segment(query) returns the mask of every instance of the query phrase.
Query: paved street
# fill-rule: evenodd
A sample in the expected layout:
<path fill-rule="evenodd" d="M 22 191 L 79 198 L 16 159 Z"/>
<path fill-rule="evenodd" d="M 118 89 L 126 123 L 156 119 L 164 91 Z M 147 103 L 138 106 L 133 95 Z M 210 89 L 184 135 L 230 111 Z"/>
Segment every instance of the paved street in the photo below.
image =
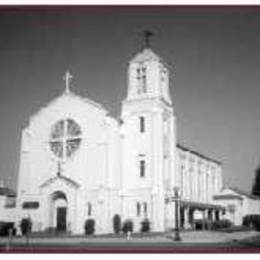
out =
<path fill-rule="evenodd" d="M 158 252 L 172 252 L 172 250 L 176 252 L 199 252 L 203 251 L 210 252 L 217 252 L 219 251 L 230 252 L 234 249 L 240 250 L 251 248 L 251 250 L 260 252 L 260 232 L 251 231 L 243 232 L 236 232 L 230 233 L 201 231 L 203 232 L 184 232 L 181 234 L 182 240 L 181 242 L 175 242 L 169 237 L 161 235 L 142 237 L 144 238 L 136 237 L 133 238 L 128 242 L 125 237 L 118 238 L 96 237 L 45 237 L 31 238 L 29 241 L 29 245 L 26 244 L 26 240 L 20 236 L 13 239 L 9 247 L 7 238 L 0 238 L 0 250 L 3 252 L 57 252 L 94 252 L 98 251 L 105 252 Z"/>

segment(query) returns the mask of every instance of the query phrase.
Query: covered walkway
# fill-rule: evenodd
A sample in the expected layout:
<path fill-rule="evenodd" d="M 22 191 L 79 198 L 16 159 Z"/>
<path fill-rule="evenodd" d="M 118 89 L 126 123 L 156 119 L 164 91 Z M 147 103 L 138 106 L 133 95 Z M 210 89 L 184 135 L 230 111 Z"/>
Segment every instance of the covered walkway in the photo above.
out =
<path fill-rule="evenodd" d="M 220 206 L 218 205 L 207 203 L 203 203 L 188 201 L 181 200 L 180 203 L 180 227 L 183 229 L 210 229 L 210 224 L 215 221 L 222 219 L 224 214 L 225 214 L 225 207 Z"/>

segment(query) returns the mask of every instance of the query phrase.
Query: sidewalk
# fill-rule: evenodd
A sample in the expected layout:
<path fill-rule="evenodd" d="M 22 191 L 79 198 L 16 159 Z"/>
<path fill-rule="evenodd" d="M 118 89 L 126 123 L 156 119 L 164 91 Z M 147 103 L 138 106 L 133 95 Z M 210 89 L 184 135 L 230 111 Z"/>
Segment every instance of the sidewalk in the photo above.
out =
<path fill-rule="evenodd" d="M 192 243 L 211 243 L 226 242 L 230 242 L 236 240 L 240 240 L 254 236 L 259 235 L 260 235 L 260 232 L 254 231 L 234 232 L 230 233 L 222 232 L 199 231 L 195 231 L 197 232 L 185 232 L 181 234 L 181 237 L 183 242 Z"/>
<path fill-rule="evenodd" d="M 158 236 L 149 236 L 141 238 L 139 237 L 133 237 L 130 241 L 126 241 L 125 237 L 118 238 L 96 237 L 58 237 L 38 237 L 30 238 L 30 244 L 41 245 L 51 244 L 52 245 L 68 245 L 75 246 L 85 244 L 85 245 L 102 244 L 109 244 L 113 245 L 125 243 L 155 244 L 162 243 L 160 244 L 172 242 L 174 241 L 166 235 L 160 235 Z M 258 235 L 260 235 L 260 232 L 253 231 L 239 232 L 228 233 L 222 232 L 198 231 L 194 232 L 181 232 L 181 242 L 174 242 L 177 243 L 192 243 L 196 244 L 203 243 L 222 243 L 236 241 L 244 239 Z M 19 244 L 25 244 L 25 238 L 21 237 L 14 237 L 11 243 L 12 245 Z M 5 238 L 0 238 L 0 245 L 5 245 L 9 239 Z"/>

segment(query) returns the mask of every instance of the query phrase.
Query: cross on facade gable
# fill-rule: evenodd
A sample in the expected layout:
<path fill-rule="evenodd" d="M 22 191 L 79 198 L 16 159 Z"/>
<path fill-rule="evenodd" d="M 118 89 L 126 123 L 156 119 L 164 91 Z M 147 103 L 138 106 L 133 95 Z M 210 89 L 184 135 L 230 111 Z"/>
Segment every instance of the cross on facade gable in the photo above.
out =
<path fill-rule="evenodd" d="M 61 176 L 62 172 L 62 166 L 60 161 L 58 161 L 57 165 L 58 171 L 57 172 L 57 176 Z"/>
<path fill-rule="evenodd" d="M 69 71 L 70 70 L 67 70 L 63 78 L 65 82 L 65 92 L 68 93 L 70 92 L 70 82 L 73 77 L 72 76 Z"/>

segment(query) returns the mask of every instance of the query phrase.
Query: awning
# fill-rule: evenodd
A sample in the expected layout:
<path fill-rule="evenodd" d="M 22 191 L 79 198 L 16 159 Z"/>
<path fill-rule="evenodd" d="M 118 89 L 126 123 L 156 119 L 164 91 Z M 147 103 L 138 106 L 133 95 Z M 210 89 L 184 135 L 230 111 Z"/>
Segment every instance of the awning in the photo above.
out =
<path fill-rule="evenodd" d="M 180 201 L 180 206 L 183 207 L 187 207 L 195 209 L 204 210 L 225 210 L 225 207 L 219 205 L 207 203 L 203 203 L 191 201 Z"/>

